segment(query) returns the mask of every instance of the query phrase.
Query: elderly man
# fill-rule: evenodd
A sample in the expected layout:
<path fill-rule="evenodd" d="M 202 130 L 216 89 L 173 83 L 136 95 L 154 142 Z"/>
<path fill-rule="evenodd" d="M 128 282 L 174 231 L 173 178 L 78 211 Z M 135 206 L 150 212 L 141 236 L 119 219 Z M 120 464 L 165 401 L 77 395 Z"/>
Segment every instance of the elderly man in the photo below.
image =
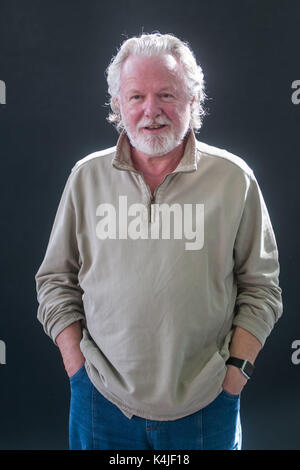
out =
<path fill-rule="evenodd" d="M 156 33 L 126 40 L 110 64 L 107 74 L 112 112 L 109 117 L 120 133 L 116 147 L 94 153 L 77 162 L 70 173 L 61 198 L 44 259 L 36 275 L 39 306 L 38 317 L 47 333 L 59 348 L 70 380 L 71 393 L 69 431 L 70 449 L 241 449 L 240 393 L 253 372 L 255 359 L 282 312 L 281 290 L 278 284 L 279 270 L 277 246 L 267 209 L 255 176 L 244 160 L 228 152 L 197 141 L 194 132 L 200 129 L 203 115 L 204 87 L 203 73 L 188 45 L 172 35 L 163 35 Z"/>

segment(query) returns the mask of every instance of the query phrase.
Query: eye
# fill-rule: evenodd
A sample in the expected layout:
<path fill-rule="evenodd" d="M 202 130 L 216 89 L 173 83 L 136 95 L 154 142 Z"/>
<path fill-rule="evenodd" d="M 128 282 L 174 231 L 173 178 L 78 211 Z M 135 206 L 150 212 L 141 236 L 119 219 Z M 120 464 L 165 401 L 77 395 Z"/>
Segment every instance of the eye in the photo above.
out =
<path fill-rule="evenodd" d="M 161 93 L 161 97 L 164 99 L 168 99 L 167 100 L 175 98 L 174 97 L 172 94 L 168 93 L 163 93 L 162 95 Z"/>
<path fill-rule="evenodd" d="M 134 95 L 129 99 L 133 100 L 137 100 L 141 98 L 141 95 Z"/>

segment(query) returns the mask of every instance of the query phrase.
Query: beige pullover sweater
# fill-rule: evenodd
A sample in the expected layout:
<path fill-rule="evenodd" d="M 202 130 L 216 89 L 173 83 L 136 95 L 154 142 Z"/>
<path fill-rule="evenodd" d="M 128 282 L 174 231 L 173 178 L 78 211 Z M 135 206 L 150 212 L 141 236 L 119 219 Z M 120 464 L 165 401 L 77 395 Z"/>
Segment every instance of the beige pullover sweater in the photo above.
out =
<path fill-rule="evenodd" d="M 83 336 L 80 346 L 86 360 L 85 365 L 89 378 L 97 389 L 129 418 L 133 415 L 156 420 L 173 420 L 194 413 L 214 400 L 221 391 L 234 326 L 238 325 L 255 335 L 263 345 L 282 312 L 281 290 L 278 283 L 279 273 L 278 252 L 272 226 L 263 197 L 253 172 L 243 159 L 228 152 L 197 141 L 191 131 L 180 164 L 156 189 L 153 197 L 141 174 L 132 167 L 129 143 L 126 134 L 122 133 L 116 147 L 93 153 L 75 163 L 67 180 L 56 215 L 45 255 L 36 277 L 38 303 L 38 318 L 47 334 L 55 341 L 56 336 L 71 323 L 81 319 Z"/>

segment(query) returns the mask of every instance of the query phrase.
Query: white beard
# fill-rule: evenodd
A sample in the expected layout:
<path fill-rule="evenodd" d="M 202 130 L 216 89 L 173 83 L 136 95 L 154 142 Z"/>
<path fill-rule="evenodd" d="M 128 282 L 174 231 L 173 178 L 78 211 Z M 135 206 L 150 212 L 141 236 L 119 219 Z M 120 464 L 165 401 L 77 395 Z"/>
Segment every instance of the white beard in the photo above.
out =
<path fill-rule="evenodd" d="M 146 136 L 141 133 L 140 128 L 153 124 L 143 119 L 139 124 L 136 129 L 135 135 L 131 132 L 125 120 L 123 118 L 124 127 L 131 145 L 139 151 L 147 155 L 154 157 L 158 157 L 169 153 L 181 143 L 189 130 L 190 116 L 185 120 L 184 126 L 176 133 L 170 128 L 165 129 L 161 135 L 150 135 Z M 155 120 L 155 124 L 172 124 L 167 118 L 159 118 Z"/>

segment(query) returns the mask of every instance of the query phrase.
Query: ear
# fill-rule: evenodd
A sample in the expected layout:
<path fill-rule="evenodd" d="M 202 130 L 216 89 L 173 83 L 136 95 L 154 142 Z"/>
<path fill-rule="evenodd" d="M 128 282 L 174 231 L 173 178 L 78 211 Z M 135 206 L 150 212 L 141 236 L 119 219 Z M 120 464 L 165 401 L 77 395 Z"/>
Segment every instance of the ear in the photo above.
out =
<path fill-rule="evenodd" d="M 118 97 L 114 97 L 112 100 L 111 105 L 112 110 L 115 112 L 120 112 L 120 104 L 119 99 Z"/>
<path fill-rule="evenodd" d="M 195 98 L 194 96 L 190 102 L 190 106 L 191 108 L 195 100 Z"/>

